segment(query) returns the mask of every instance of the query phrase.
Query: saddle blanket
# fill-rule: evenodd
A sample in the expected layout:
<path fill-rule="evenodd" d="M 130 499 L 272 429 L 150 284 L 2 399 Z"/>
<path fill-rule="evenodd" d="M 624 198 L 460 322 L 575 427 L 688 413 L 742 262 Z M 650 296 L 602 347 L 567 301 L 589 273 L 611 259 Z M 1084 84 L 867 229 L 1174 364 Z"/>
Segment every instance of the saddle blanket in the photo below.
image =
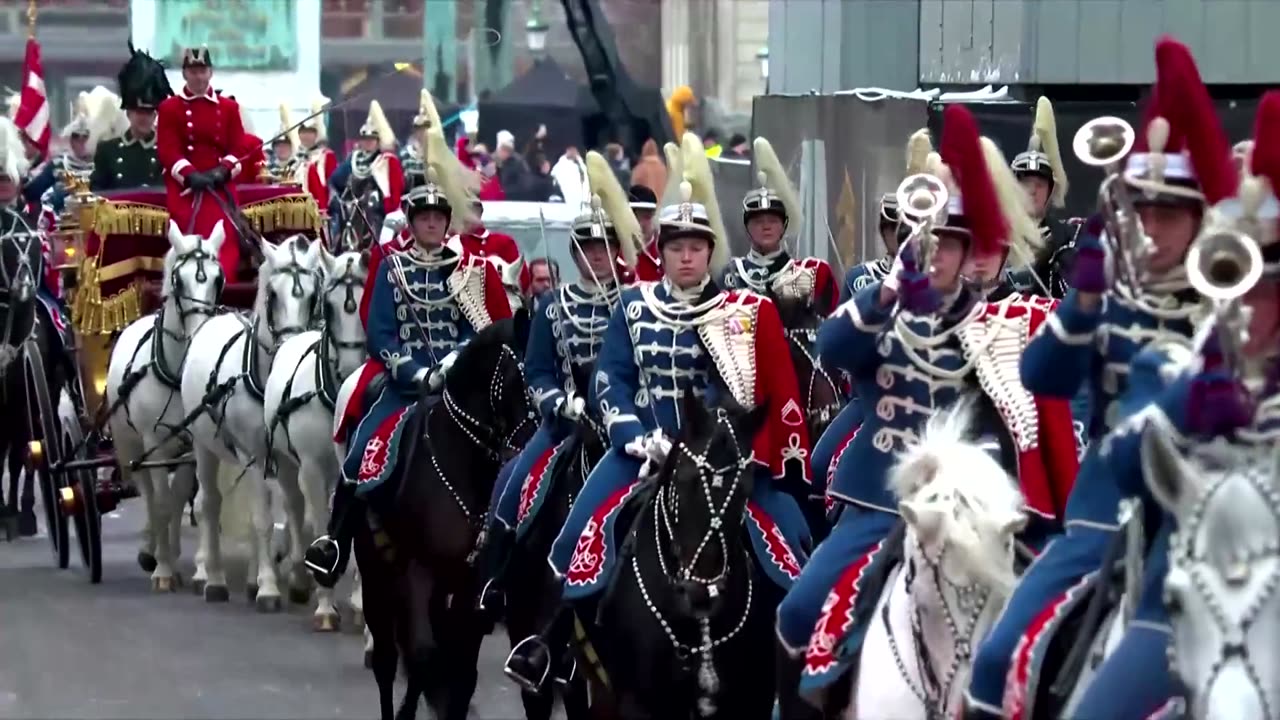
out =
<path fill-rule="evenodd" d="M 417 406 L 414 402 L 401 396 L 394 388 L 386 386 L 357 426 L 352 436 L 343 466 L 343 480 L 356 483 L 356 496 L 363 496 L 386 481 L 391 475 L 398 459 L 402 435 Z"/>
<path fill-rule="evenodd" d="M 799 550 L 807 539 L 807 527 L 798 507 L 789 496 L 765 488 L 769 483 L 756 483 L 746 508 L 747 520 L 744 524 L 750 538 L 753 554 L 769 579 L 786 591 L 799 576 L 805 557 Z M 616 565 L 617 547 L 620 541 L 616 522 L 623 509 L 646 483 L 637 479 L 616 490 L 593 512 L 577 541 L 565 577 L 565 598 L 572 600 L 588 597 L 606 586 Z"/>
<path fill-rule="evenodd" d="M 528 474 L 521 486 L 516 513 L 516 541 L 523 539 L 543 505 L 555 478 L 555 468 L 562 459 L 567 459 L 566 451 L 573 445 L 570 437 L 556 443 L 541 453 L 533 461 Z"/>

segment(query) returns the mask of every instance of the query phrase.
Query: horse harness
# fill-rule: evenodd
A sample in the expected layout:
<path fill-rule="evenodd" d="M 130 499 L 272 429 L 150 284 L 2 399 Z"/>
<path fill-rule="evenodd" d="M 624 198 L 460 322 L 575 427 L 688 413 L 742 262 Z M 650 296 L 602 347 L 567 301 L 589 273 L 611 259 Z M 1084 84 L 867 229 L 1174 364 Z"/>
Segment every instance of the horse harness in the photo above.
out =
<path fill-rule="evenodd" d="M 19 355 L 21 346 L 32 333 L 35 326 L 34 318 L 26 332 L 18 332 L 15 341 L 11 343 L 10 338 L 15 335 L 17 316 L 14 299 L 14 288 L 25 284 L 31 287 L 33 299 L 37 284 L 37 270 L 32 267 L 32 243 L 38 236 L 24 216 L 10 208 L 6 208 L 0 216 L 0 227 L 4 228 L 0 240 L 4 244 L 12 243 L 18 249 L 16 267 L 12 274 L 4 262 L 0 260 L 0 289 L 5 297 L 0 302 L 0 312 L 4 313 L 3 331 L 0 335 L 0 378 L 4 375 L 10 365 Z"/>
<path fill-rule="evenodd" d="M 880 618 L 885 630 L 893 659 L 901 678 L 924 708 L 928 720 L 946 720 L 948 701 L 962 665 L 971 659 L 973 650 L 972 642 L 979 618 L 988 604 L 990 593 L 977 584 L 962 587 L 952 585 L 964 617 L 958 618 L 947 601 L 941 567 L 946 551 L 945 547 L 936 559 L 930 559 L 920 544 L 915 541 L 918 554 L 907 554 L 905 560 L 903 588 L 911 605 L 910 624 L 920 682 L 919 687 L 913 682 L 902 650 L 898 645 L 890 619 L 890 610 L 895 583 L 888 588 L 889 595 L 881 606 Z M 910 590 L 918 575 L 917 558 L 922 558 L 935 593 L 940 600 L 942 618 L 947 627 L 954 649 L 951 661 L 940 674 L 930 660 L 927 640 L 923 632 L 920 608 L 911 598 Z"/>

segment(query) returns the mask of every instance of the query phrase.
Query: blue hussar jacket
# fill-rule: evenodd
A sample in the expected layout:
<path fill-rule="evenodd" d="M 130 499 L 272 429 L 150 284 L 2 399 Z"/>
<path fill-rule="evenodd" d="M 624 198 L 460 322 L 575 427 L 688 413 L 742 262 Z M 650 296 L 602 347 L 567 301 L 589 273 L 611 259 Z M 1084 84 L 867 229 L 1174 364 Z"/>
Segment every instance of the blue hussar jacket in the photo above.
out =
<path fill-rule="evenodd" d="M 381 361 L 388 369 L 393 386 L 405 392 L 414 392 L 419 381 L 453 351 L 458 349 L 492 321 L 485 302 L 487 264 L 480 258 L 460 257 L 445 246 L 427 253 L 416 245 L 407 251 L 387 256 L 378 269 L 368 316 L 367 343 L 370 356 Z"/>
<path fill-rule="evenodd" d="M 886 256 L 856 265 L 847 271 L 841 289 L 839 301 L 842 305 L 852 299 L 856 293 L 873 283 L 878 283 L 884 280 L 892 268 L 894 257 Z"/>
<path fill-rule="evenodd" d="M 967 377 L 972 374 L 956 331 L 966 320 L 947 319 L 941 314 L 924 317 L 880 305 L 881 282 L 871 282 L 837 310 L 819 329 L 818 350 L 823 362 L 850 375 L 863 410 L 863 424 L 845 452 L 840 466 L 857 471 L 837 473 L 827 494 L 838 499 L 882 511 L 896 513 L 896 502 L 887 481 L 888 471 L 907 443 L 918 439 L 923 426 L 935 410 L 953 404 L 964 390 Z"/>
<path fill-rule="evenodd" d="M 601 344 L 605 338 L 613 306 L 617 301 L 619 293 L 615 285 L 600 287 L 576 282 L 545 292 L 536 300 L 525 358 L 526 377 L 543 420 L 559 425 L 557 407 L 569 391 L 586 400 L 592 371 Z M 568 426 L 559 429 L 568 433 Z"/>
<path fill-rule="evenodd" d="M 1158 315 L 1130 299 L 1115 293 L 1105 294 L 1098 312 L 1086 312 L 1078 305 L 1078 294 L 1073 290 L 1068 294 L 1025 350 L 1020 365 L 1021 382 L 1032 394 L 1069 399 L 1074 399 L 1087 379 L 1091 403 L 1090 416 L 1086 424 L 1086 435 L 1091 441 L 1104 435 L 1120 418 L 1118 400 L 1126 389 L 1130 364 L 1137 353 L 1151 342 L 1170 337 L 1189 337 L 1197 307 L 1191 298 L 1172 294 L 1143 300 L 1148 303 L 1160 302 Z"/>
<path fill-rule="evenodd" d="M 334 172 L 329 179 L 328 185 L 330 192 L 329 202 L 330 212 L 333 213 L 335 203 L 341 196 L 348 184 L 352 173 L 352 165 L 350 155 L 337 164 Z"/>
<path fill-rule="evenodd" d="M 600 410 L 612 449 L 621 450 L 633 440 L 659 428 L 674 438 L 680 429 L 680 399 L 686 387 L 710 406 L 719 401 L 708 392 L 714 390 L 709 380 L 713 364 L 700 339 L 696 322 L 701 316 L 700 308 L 721 294 L 714 282 L 708 282 L 698 299 L 688 302 L 677 301 L 667 280 L 624 289 L 612 314 L 597 359 L 597 365 L 589 401 Z"/>

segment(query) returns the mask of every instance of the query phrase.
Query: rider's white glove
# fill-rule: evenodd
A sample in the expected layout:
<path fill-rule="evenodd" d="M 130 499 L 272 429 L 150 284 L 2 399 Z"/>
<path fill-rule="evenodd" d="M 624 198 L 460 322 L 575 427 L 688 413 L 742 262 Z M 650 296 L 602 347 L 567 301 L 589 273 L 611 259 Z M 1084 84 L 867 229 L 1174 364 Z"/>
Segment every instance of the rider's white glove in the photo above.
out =
<path fill-rule="evenodd" d="M 651 432 L 645 436 L 645 447 L 647 458 L 657 464 L 664 462 L 672 447 L 672 443 L 670 439 L 666 437 L 662 430 L 658 429 Z"/>
<path fill-rule="evenodd" d="M 900 283 L 900 276 L 903 270 L 903 264 L 902 255 L 907 246 L 907 242 L 903 242 L 888 273 L 882 281 L 882 286 L 896 293 L 899 289 Z"/>
<path fill-rule="evenodd" d="M 428 379 L 428 389 L 433 392 L 438 390 L 442 387 L 448 373 L 456 361 L 458 352 L 455 350 L 447 355 L 432 371 Z"/>
<path fill-rule="evenodd" d="M 647 436 L 638 436 L 624 446 L 624 452 L 630 456 L 640 460 L 647 460 L 648 456 L 646 440 Z"/>
<path fill-rule="evenodd" d="M 586 404 L 584 399 L 569 391 L 557 404 L 557 410 L 560 416 L 565 419 L 574 422 L 581 418 L 585 411 Z"/>

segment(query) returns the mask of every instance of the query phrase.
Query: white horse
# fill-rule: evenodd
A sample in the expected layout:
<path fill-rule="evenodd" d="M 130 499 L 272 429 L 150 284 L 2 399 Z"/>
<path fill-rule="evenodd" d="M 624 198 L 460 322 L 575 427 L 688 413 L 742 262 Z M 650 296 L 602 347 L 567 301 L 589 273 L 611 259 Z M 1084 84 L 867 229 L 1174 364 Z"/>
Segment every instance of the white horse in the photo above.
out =
<path fill-rule="evenodd" d="M 358 312 L 369 267 L 368 252 L 347 252 L 335 258 L 322 250 L 321 259 L 326 280 L 321 299 L 324 321 L 321 330 L 299 333 L 280 346 L 265 387 L 263 410 L 272 453 L 282 484 L 300 486 L 306 505 L 307 538 L 326 531 L 329 521 L 329 501 L 341 471 L 333 451 L 332 428 L 337 389 L 345 378 L 358 370 L 367 358 L 365 332 Z M 318 587 L 313 626 L 317 631 L 335 631 L 339 626 L 339 617 L 331 589 Z M 353 592 L 353 607 L 360 609 L 359 599 Z"/>
<path fill-rule="evenodd" d="M 1275 642 L 1280 635 L 1280 490 L 1280 462 L 1274 437 L 1249 447 L 1220 441 L 1196 449 L 1186 457 L 1178 448 L 1169 424 L 1157 416 L 1144 430 L 1142 441 L 1143 472 L 1158 502 L 1178 519 L 1178 530 L 1170 540 L 1169 569 L 1165 581 L 1165 602 L 1173 629 L 1171 669 L 1186 689 L 1191 717 L 1207 720 L 1273 720 L 1280 717 L 1280 655 Z"/>
<path fill-rule="evenodd" d="M 221 545 L 222 492 L 216 476 L 219 461 L 243 468 L 242 481 L 248 483 L 252 530 L 249 589 L 260 612 L 275 612 L 282 606 L 270 539 L 274 527 L 266 478 L 268 453 L 262 403 L 264 383 L 280 343 L 310 327 L 321 284 L 320 244 L 297 234 L 276 245 L 262 243 L 263 261 L 259 268 L 258 289 L 252 314 L 228 313 L 209 320 L 192 338 L 192 355 L 183 370 L 181 386 L 182 404 L 187 414 L 206 408 L 191 426 L 195 440 L 196 472 L 203 497 L 200 544 L 195 581 L 209 602 L 227 601 L 228 597 Z M 303 499 L 295 484 L 282 483 L 291 536 L 290 555 L 297 576 L 292 586 L 306 593 L 309 579 L 301 570 Z"/>
<path fill-rule="evenodd" d="M 172 592 L 181 581 L 174 568 L 180 555 L 181 516 L 194 482 L 194 471 L 188 463 L 171 469 L 160 465 L 132 470 L 130 465 L 149 452 L 148 461 L 172 461 L 181 455 L 187 442 L 175 430 L 185 417 L 178 389 L 184 362 L 188 358 L 193 335 L 214 312 L 225 277 L 216 259 L 226 234 L 220 221 L 207 239 L 197 235 L 183 235 L 172 220 L 167 230 L 171 247 L 164 259 L 163 303 L 160 311 L 131 323 L 120 335 L 110 355 L 105 397 L 109 403 L 122 403 L 108 421 L 123 479 L 136 485 L 145 502 L 147 521 L 138 563 L 151 573 L 153 591 Z"/>
<path fill-rule="evenodd" d="M 903 564 L 893 572 L 879 601 L 866 634 L 847 718 L 941 718 L 954 716 L 968 678 L 972 650 L 984 637 L 1016 583 L 1014 537 L 1025 525 L 1024 500 L 1011 477 L 984 447 L 966 439 L 972 420 L 974 403 L 969 398 L 931 417 L 922 439 L 905 449 L 889 478 L 899 501 L 899 510 L 907 525 Z"/>

